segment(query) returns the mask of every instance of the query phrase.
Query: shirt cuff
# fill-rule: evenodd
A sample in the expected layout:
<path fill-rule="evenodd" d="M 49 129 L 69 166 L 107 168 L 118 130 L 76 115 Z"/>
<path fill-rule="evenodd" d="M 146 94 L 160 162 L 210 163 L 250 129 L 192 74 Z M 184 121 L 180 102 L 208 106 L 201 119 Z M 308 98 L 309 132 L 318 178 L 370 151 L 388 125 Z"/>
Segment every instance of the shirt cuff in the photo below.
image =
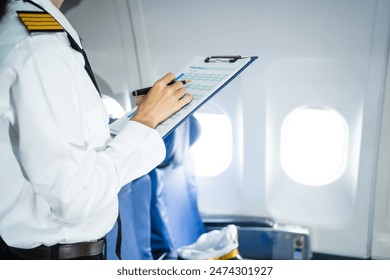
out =
<path fill-rule="evenodd" d="M 140 123 L 135 121 L 129 121 L 108 145 L 112 148 L 117 159 L 118 168 L 122 171 L 121 173 L 126 177 L 125 173 L 136 175 L 132 178 L 125 178 L 126 181 L 130 180 L 130 181 L 148 173 L 162 162 L 165 158 L 166 152 L 164 141 L 158 131 Z"/>

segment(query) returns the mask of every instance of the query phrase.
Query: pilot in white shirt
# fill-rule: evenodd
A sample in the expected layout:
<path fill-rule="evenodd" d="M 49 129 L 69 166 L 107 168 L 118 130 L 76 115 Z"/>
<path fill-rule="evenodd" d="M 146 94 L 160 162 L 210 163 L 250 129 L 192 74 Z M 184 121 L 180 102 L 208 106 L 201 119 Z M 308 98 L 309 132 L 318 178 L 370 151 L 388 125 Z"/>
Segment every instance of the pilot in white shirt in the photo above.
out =
<path fill-rule="evenodd" d="M 21 259 L 81 258 L 86 256 L 79 252 L 79 246 L 87 246 L 88 255 L 100 255 L 102 246 L 100 240 L 110 230 L 116 221 L 118 209 L 117 195 L 123 185 L 147 173 L 164 159 L 165 149 L 162 139 L 154 127 L 192 100 L 180 82 L 167 85 L 175 77 L 170 72 L 154 84 L 152 89 L 140 103 L 137 111 L 128 124 L 113 140 L 110 136 L 107 114 L 96 87 L 85 69 L 85 60 L 82 54 L 70 46 L 68 33 L 81 49 L 80 40 L 76 32 L 58 9 L 63 0 L 36 0 L 32 1 L 8 0 L 6 13 L 0 20 L 0 235 L 7 249 Z M 44 30 L 33 31 L 35 27 L 22 22 L 23 15 L 31 16 L 31 12 L 46 13 L 54 24 L 58 23 L 63 30 L 56 32 Z M 70 244 L 66 248 L 58 244 Z"/>

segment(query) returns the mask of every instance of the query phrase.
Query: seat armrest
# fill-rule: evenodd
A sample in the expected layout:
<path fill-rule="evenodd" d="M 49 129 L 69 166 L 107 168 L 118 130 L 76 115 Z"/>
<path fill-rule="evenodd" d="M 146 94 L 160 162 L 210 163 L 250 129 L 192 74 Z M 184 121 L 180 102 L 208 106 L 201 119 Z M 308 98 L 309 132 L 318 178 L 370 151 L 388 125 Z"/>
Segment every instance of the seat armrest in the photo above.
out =
<path fill-rule="evenodd" d="M 202 220 L 206 227 L 223 227 L 230 224 L 233 224 L 239 227 L 251 227 L 268 228 L 272 228 L 275 224 L 273 220 L 269 218 L 260 217 L 240 216 L 213 215 L 203 216 Z"/>
<path fill-rule="evenodd" d="M 282 224 L 278 224 L 269 218 L 240 216 L 226 216 L 222 215 L 218 216 L 211 216 L 201 217 L 207 231 L 218 230 L 230 224 L 236 225 L 238 230 L 239 254 L 245 259 L 262 259 L 266 260 L 277 259 L 282 259 L 286 260 L 293 259 L 310 259 L 312 256 L 309 230 L 302 226 Z"/>

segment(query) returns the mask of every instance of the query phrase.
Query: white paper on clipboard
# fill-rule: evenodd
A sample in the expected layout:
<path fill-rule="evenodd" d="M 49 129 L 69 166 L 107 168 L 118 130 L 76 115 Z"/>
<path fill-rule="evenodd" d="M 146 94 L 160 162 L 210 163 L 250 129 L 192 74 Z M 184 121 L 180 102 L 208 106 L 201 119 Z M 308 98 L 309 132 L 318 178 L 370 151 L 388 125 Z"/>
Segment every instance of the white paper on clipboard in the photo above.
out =
<path fill-rule="evenodd" d="M 193 99 L 190 103 L 174 114 L 168 119 L 160 124 L 155 128 L 163 138 L 166 136 L 185 120 L 185 119 L 199 108 L 231 81 L 243 70 L 254 61 L 258 58 L 256 57 L 246 57 L 238 59 L 233 62 L 223 59 L 210 60 L 210 62 L 205 62 L 205 57 L 196 57 L 176 75 L 176 80 L 191 80 L 191 82 L 185 85 L 187 92 L 193 96 Z M 122 117 L 110 124 L 110 130 L 112 135 L 116 135 L 126 124 L 127 122 L 136 111 L 138 107 L 136 107 Z"/>

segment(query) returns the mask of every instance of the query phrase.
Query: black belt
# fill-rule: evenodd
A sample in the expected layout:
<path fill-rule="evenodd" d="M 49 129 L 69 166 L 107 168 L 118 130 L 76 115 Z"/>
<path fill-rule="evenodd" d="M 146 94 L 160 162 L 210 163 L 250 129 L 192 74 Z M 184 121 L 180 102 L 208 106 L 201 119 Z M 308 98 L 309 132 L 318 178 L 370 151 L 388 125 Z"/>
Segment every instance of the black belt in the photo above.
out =
<path fill-rule="evenodd" d="M 101 240 L 90 242 L 84 242 L 69 244 L 59 244 L 52 246 L 48 247 L 43 245 L 35 248 L 29 249 L 22 249 L 18 248 L 10 247 L 9 248 L 14 254 L 26 259 L 37 260 L 47 260 L 54 259 L 63 260 L 72 259 L 91 256 L 97 255 L 102 253 L 104 244 L 104 239 L 99 239 Z"/>

